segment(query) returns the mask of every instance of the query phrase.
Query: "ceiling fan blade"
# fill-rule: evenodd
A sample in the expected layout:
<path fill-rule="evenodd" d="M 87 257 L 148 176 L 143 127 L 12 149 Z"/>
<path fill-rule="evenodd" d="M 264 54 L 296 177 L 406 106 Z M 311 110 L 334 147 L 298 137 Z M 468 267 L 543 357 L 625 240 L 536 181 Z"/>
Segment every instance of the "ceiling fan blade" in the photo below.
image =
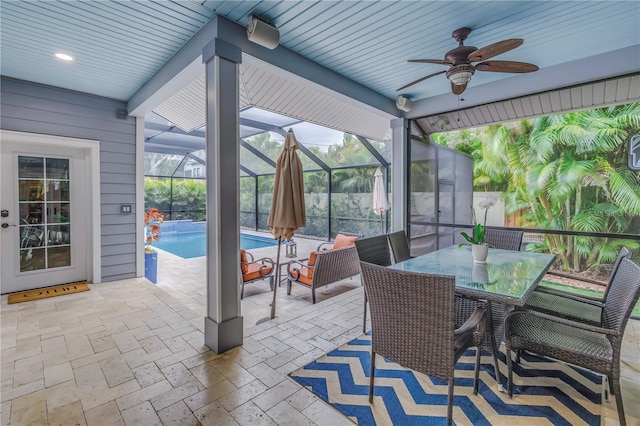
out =
<path fill-rule="evenodd" d="M 399 91 L 418 83 L 423 81 L 427 79 L 440 74 L 444 74 L 446 71 L 447 70 L 442 70 L 444 71 L 437 72 L 426 76 L 412 82 L 408 84 L 397 89 L 396 91 Z"/>
<path fill-rule="evenodd" d="M 486 60 L 490 58 L 501 54 L 518 47 L 523 44 L 523 39 L 509 39 L 497 42 L 479 49 L 469 54 L 467 59 L 471 62 Z"/>
<path fill-rule="evenodd" d="M 417 63 L 428 63 L 445 65 L 449 65 L 450 66 L 454 64 L 452 62 L 440 59 L 411 59 L 413 60 L 408 60 L 408 62 Z"/>
<path fill-rule="evenodd" d="M 513 61 L 486 61 L 476 65 L 476 70 L 481 71 L 495 72 L 516 73 L 527 73 L 536 71 L 539 69 L 536 65 L 528 63 Z"/>
<path fill-rule="evenodd" d="M 457 85 L 453 83 L 451 83 L 451 86 L 453 94 L 458 95 L 462 94 L 465 90 L 467 86 L 467 82 L 462 85 Z"/>

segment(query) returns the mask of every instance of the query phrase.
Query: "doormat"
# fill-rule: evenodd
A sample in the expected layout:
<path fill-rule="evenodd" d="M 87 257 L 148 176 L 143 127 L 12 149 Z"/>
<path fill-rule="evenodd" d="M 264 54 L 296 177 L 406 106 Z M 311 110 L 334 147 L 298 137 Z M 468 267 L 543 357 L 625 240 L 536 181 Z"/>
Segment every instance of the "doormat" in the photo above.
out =
<path fill-rule="evenodd" d="M 560 425 L 600 425 L 602 393 L 602 376 L 536 355 L 524 353 L 519 365 L 514 364 L 514 397 L 510 400 L 507 394 L 497 390 L 491 354 L 482 354 L 478 396 L 473 394 L 473 378 L 475 363 L 475 347 L 465 353 L 456 365 L 454 384 L 453 421 L 458 425 L 549 424 Z M 335 408 L 358 425 L 399 425 L 446 424 L 447 385 L 445 381 L 410 370 L 382 358 L 377 359 L 373 405 L 368 402 L 370 367 L 370 335 L 364 335 L 289 374 L 291 378 Z M 500 352 L 500 370 L 506 374 L 506 356 Z"/>
<path fill-rule="evenodd" d="M 77 282 L 60 285 L 13 293 L 8 295 L 8 304 L 12 304 L 42 299 L 80 292 L 89 291 L 90 289 L 86 282 Z"/>

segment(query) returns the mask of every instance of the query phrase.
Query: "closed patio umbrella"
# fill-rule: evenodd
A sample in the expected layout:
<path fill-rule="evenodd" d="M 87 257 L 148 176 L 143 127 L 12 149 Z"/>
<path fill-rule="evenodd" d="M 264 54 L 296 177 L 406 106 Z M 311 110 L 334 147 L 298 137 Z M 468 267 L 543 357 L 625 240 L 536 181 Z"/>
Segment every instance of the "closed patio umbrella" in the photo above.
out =
<path fill-rule="evenodd" d="M 276 293 L 280 280 L 280 249 L 282 241 L 291 239 L 296 229 L 306 226 L 306 218 L 303 181 L 303 167 L 296 151 L 299 147 L 293 131 L 290 129 L 287 133 L 284 143 L 284 149 L 277 161 L 272 204 L 267 224 L 271 229 L 272 234 L 278 239 L 277 267 L 276 272 L 276 284 L 273 291 L 273 301 L 271 307 L 271 319 L 275 318 Z"/>
<path fill-rule="evenodd" d="M 381 169 L 378 167 L 374 175 L 373 198 L 373 210 L 376 215 L 383 216 L 386 212 L 388 208 L 387 205 L 387 195 L 384 183 L 383 176 Z M 383 217 L 382 222 L 382 231 L 384 234 L 385 228 L 385 221 Z"/>

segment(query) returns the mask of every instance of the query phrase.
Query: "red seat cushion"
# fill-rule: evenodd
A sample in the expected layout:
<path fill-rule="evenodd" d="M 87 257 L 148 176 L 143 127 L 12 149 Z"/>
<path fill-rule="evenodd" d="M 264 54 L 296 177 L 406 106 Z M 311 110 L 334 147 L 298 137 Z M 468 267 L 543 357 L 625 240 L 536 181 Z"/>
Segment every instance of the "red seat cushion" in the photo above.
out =
<path fill-rule="evenodd" d="M 310 286 L 312 286 L 312 281 L 313 269 L 309 269 L 309 268 L 304 267 L 300 269 L 300 273 L 297 280 L 296 281 L 303 284 Z"/>
<path fill-rule="evenodd" d="M 342 234 L 337 234 L 333 245 L 333 249 L 336 249 L 346 247 L 355 246 L 355 241 L 359 238 L 356 236 L 349 236 Z"/>
<path fill-rule="evenodd" d="M 267 265 L 263 266 L 261 262 L 257 262 L 246 265 L 247 269 L 246 273 L 243 272 L 243 281 L 246 282 L 251 281 L 256 279 L 265 278 L 271 273 L 272 267 Z M 263 267 L 262 274 L 260 270 L 261 267 Z"/>
<path fill-rule="evenodd" d="M 299 282 L 309 286 L 311 286 L 313 277 L 314 268 L 302 267 L 298 273 L 297 277 L 294 276 L 297 282 Z M 312 267 L 310 266 L 315 266 L 316 260 L 319 252 L 315 251 L 311 253 L 306 266 Z"/>
<path fill-rule="evenodd" d="M 248 258 L 245 250 L 241 249 L 240 251 L 240 255 L 241 269 L 243 275 L 247 274 L 249 271 L 249 265 L 245 264 L 248 262 Z"/>

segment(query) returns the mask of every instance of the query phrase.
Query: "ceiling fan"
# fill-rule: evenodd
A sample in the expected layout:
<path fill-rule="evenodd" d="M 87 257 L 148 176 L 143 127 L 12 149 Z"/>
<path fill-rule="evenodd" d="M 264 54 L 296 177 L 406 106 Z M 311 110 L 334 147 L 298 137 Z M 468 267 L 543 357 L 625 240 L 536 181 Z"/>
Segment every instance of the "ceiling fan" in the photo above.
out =
<path fill-rule="evenodd" d="M 479 49 L 472 46 L 465 46 L 463 43 L 471 32 L 471 28 L 464 27 L 454 31 L 451 36 L 459 43 L 458 47 L 446 53 L 443 60 L 435 59 L 412 59 L 407 62 L 442 64 L 449 66 L 449 69 L 430 74 L 401 87 L 397 91 L 401 90 L 440 74 L 445 74 L 450 81 L 452 92 L 457 95 L 462 94 L 475 71 L 482 71 L 512 73 L 529 73 L 539 69 L 536 65 L 528 63 L 514 61 L 486 60 L 516 48 L 523 43 L 523 39 L 507 39 L 489 45 Z M 471 63 L 483 61 L 475 65 Z"/>

